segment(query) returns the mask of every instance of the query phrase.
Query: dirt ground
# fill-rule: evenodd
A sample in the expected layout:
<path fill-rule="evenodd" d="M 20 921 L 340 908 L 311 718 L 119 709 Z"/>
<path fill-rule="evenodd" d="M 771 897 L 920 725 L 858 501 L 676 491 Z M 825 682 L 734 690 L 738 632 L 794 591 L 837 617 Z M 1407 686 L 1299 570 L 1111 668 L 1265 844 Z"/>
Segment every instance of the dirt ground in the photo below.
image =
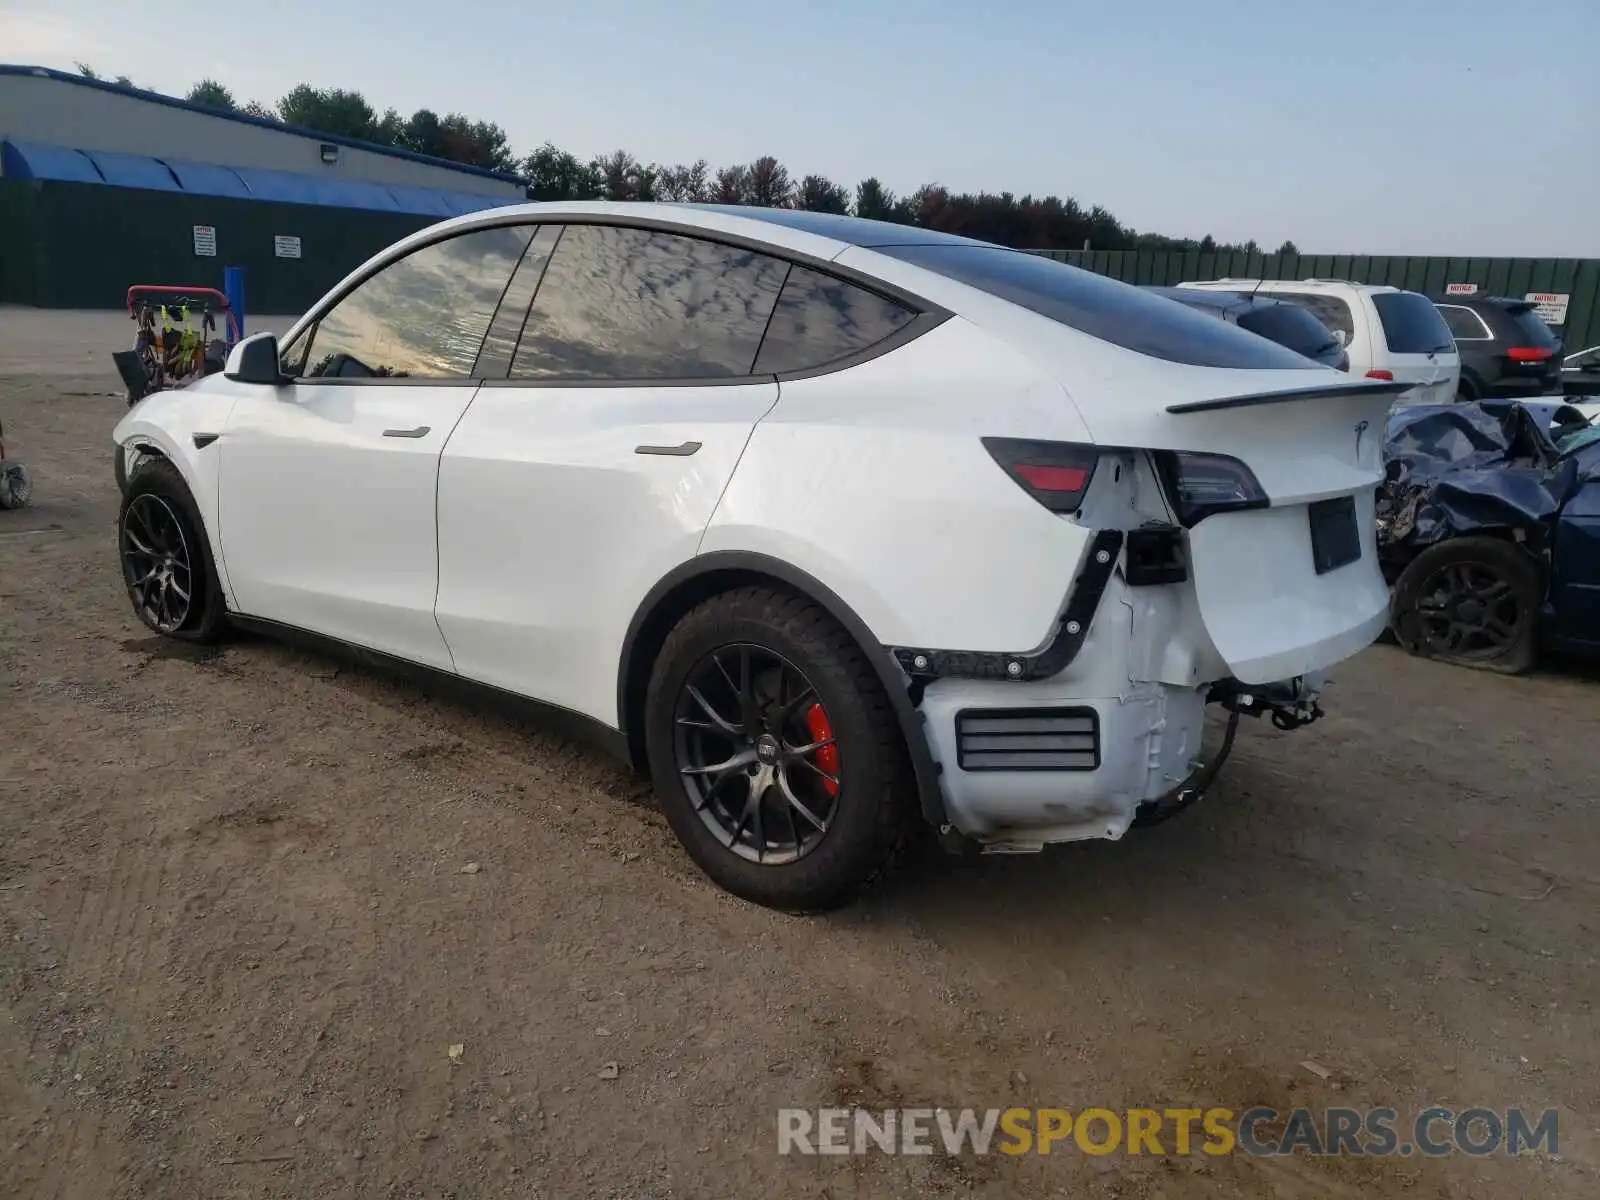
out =
<path fill-rule="evenodd" d="M 1291 736 L 1249 726 L 1215 794 L 1165 826 L 1033 857 L 913 861 L 851 910 L 816 920 L 780 916 L 733 900 L 703 881 L 673 841 L 639 780 L 538 730 L 333 661 L 247 639 L 212 653 L 178 653 L 135 622 L 116 568 L 109 430 L 123 408 L 108 353 L 128 340 L 125 319 L 0 309 L 0 414 L 10 452 L 34 470 L 34 505 L 0 518 L 0 1195 L 27 1197 L 843 1197 L 889 1195 L 1184 1197 L 1592 1197 L 1600 1193 L 1600 821 L 1600 679 L 1572 669 L 1513 680 L 1429 664 L 1378 645 L 1338 671 L 1326 721 Z M 834 1105 L 1149 1107 L 1392 1105 L 1405 1116 L 1430 1105 L 1560 1108 L 1559 1154 L 1424 1159 L 1093 1156 L 801 1158 L 776 1154 L 777 1109 Z"/>

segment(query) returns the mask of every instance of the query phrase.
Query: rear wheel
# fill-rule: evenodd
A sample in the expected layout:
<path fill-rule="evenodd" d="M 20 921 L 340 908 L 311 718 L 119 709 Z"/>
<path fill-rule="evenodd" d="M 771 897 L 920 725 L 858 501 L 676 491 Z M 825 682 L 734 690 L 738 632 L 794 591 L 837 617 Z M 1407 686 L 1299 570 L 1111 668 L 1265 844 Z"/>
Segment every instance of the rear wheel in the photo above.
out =
<path fill-rule="evenodd" d="M 646 699 L 646 737 L 655 790 L 666 817 L 689 854 L 719 885 L 748 900 L 786 910 L 821 910 L 846 902 L 884 868 L 902 837 L 904 815 L 912 810 L 910 767 L 890 705 L 877 676 L 849 635 L 819 607 L 797 596 L 772 589 L 747 588 L 714 597 L 690 612 L 670 634 L 655 664 Z"/>
<path fill-rule="evenodd" d="M 1391 601 L 1391 625 L 1398 643 L 1412 654 L 1510 674 L 1526 670 L 1534 661 L 1536 624 L 1542 596 L 1539 568 L 1530 555 L 1515 545 L 1494 538 L 1468 537 L 1451 540 L 1427 549 L 1409 564 L 1396 583 Z"/>
<path fill-rule="evenodd" d="M 177 469 L 164 459 L 151 459 L 140 466 L 127 481 L 119 522 L 119 553 L 128 594 L 137 615 L 149 628 L 165 636 L 196 642 L 216 642 L 226 627 L 225 607 L 202 524 L 194 500 Z"/>

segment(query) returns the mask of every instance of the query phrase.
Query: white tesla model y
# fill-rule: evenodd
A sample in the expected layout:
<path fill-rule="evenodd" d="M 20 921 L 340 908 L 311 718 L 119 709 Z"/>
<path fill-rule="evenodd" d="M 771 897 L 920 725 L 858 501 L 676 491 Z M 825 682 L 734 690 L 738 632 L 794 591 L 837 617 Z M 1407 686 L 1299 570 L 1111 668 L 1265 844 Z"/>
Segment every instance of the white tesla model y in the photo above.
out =
<path fill-rule="evenodd" d="M 1373 509 L 1384 417 L 1397 385 L 1353 379 L 1173 301 L 1039 257 L 915 228 L 802 212 L 657 204 L 560 203 L 508 207 L 438 224 L 387 249 L 344 280 L 279 342 L 263 333 L 236 345 L 222 374 L 141 400 L 117 426 L 121 564 L 136 612 L 162 635 L 209 640 L 231 625 L 312 638 L 533 701 L 649 772 L 676 835 L 705 872 L 738 895 L 789 909 L 836 905 L 870 879 L 919 819 L 956 844 L 1009 851 L 1122 833 L 1184 806 L 1203 791 L 1242 711 L 1292 727 L 1315 717 L 1323 670 L 1366 646 L 1383 627 L 1388 597 L 1375 555 Z M 1207 703 L 1226 736 L 1207 749 Z"/>

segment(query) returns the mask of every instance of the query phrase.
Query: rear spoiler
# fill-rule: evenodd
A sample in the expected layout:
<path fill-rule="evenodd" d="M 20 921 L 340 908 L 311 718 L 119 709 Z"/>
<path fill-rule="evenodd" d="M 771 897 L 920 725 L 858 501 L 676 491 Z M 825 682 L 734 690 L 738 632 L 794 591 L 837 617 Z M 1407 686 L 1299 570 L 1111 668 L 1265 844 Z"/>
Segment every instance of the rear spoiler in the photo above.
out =
<path fill-rule="evenodd" d="M 1166 411 L 1173 414 L 1183 414 L 1310 400 L 1328 400 L 1360 397 L 1397 396 L 1420 385 L 1414 382 L 1396 382 L 1374 381 L 1269 392 L 1186 402 L 1167 406 Z"/>

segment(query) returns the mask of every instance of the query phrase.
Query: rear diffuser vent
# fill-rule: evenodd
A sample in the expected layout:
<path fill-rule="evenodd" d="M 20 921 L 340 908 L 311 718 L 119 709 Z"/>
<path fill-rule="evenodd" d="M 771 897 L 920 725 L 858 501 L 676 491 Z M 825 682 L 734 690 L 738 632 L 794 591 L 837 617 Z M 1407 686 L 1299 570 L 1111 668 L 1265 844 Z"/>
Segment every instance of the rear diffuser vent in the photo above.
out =
<path fill-rule="evenodd" d="M 1058 708 L 965 709 L 955 715 L 958 766 L 965 771 L 1093 771 L 1100 766 L 1098 715 L 1093 707 Z"/>

